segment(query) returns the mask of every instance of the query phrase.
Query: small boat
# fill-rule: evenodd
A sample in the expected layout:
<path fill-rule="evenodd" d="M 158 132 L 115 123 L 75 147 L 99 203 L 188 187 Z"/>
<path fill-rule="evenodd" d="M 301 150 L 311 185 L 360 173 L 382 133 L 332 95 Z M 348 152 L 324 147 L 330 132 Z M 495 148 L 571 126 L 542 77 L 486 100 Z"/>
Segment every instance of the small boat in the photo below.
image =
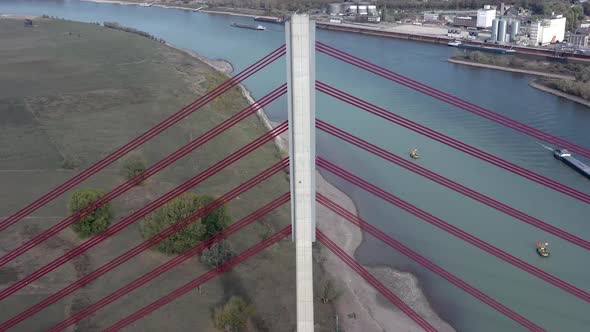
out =
<path fill-rule="evenodd" d="M 461 41 L 455 40 L 450 42 L 449 41 L 448 46 L 450 46 L 457 47 L 462 44 Z"/>
<path fill-rule="evenodd" d="M 259 25 L 244 24 L 236 23 L 235 22 L 231 24 L 231 26 L 236 27 L 249 29 L 258 30 L 266 30 L 266 27 Z"/>
<path fill-rule="evenodd" d="M 538 254 L 543 257 L 547 257 L 551 254 L 550 253 L 547 247 L 549 243 L 545 243 L 537 242 L 537 249 L 536 249 Z"/>
<path fill-rule="evenodd" d="M 414 159 L 419 159 L 419 157 L 418 150 L 416 149 L 411 149 L 409 152 L 410 157 Z"/>

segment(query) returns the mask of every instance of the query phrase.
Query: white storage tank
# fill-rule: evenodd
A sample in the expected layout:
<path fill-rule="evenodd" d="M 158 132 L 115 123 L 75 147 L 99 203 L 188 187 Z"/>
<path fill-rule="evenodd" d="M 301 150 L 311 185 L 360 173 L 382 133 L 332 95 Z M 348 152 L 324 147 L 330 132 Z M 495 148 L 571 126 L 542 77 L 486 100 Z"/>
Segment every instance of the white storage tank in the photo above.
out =
<path fill-rule="evenodd" d="M 515 37 L 519 34 L 520 22 L 521 21 L 514 19 L 516 20 L 512 20 L 510 30 L 511 39 L 515 41 Z"/>
<path fill-rule="evenodd" d="M 491 34 L 491 38 L 494 42 L 498 40 L 498 35 L 499 19 L 494 19 L 492 22 Z"/>
<path fill-rule="evenodd" d="M 500 42 L 505 42 L 506 40 L 507 27 L 508 23 L 505 19 L 501 19 L 503 20 L 500 20 L 498 24 L 499 24 L 498 31 L 498 36 L 497 40 Z"/>

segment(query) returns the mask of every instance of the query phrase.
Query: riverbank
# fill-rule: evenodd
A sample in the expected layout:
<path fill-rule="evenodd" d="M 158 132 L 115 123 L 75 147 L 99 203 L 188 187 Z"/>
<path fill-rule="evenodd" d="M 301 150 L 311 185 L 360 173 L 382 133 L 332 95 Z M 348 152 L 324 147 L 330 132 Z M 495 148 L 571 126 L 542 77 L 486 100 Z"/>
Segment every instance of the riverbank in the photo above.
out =
<path fill-rule="evenodd" d="M 379 301 L 380 293 L 347 266 L 336 256 L 326 249 L 322 247 L 320 260 L 323 267 L 340 286 L 343 291 L 341 296 L 335 304 L 341 328 L 347 331 L 379 332 L 391 330 L 422 331 L 414 322 L 392 305 L 384 305 Z M 368 269 L 377 276 L 379 280 L 433 325 L 440 331 L 455 331 L 452 327 L 440 318 L 432 308 L 421 289 L 415 276 L 410 273 L 398 271 L 388 267 L 372 267 Z M 322 205 L 317 205 L 317 213 L 318 227 L 352 257 L 363 241 L 363 234 L 359 228 L 349 223 Z M 318 171 L 316 174 L 317 190 L 354 214 L 358 215 L 357 209 L 351 198 L 329 183 Z M 210 60 L 192 51 L 177 48 L 169 45 L 190 55 L 208 64 L 213 68 L 227 75 L 226 66 L 232 67 L 230 63 L 224 60 Z M 270 121 L 264 109 L 259 109 L 256 114 L 263 125 L 270 131 L 280 124 Z M 288 132 L 276 138 L 274 142 L 277 149 L 284 154 L 288 154 Z M 255 100 L 244 84 L 238 84 L 239 89 L 250 104 L 254 104 Z M 227 64 L 219 67 L 219 63 Z"/>
<path fill-rule="evenodd" d="M 537 89 L 569 100 L 586 106 L 590 108 L 590 101 L 584 99 L 580 97 L 574 96 L 563 92 L 546 86 L 541 84 L 534 81 L 530 81 L 532 82 L 529 82 L 529 87 L 530 86 Z"/>
<path fill-rule="evenodd" d="M 470 61 L 454 59 L 449 57 L 448 62 L 456 64 L 466 65 L 476 67 L 498 70 L 509 72 L 521 73 L 529 75 L 545 77 L 561 79 L 573 80 L 576 78 L 573 76 L 556 74 L 552 73 L 521 69 L 488 64 L 479 63 Z"/>
<path fill-rule="evenodd" d="M 3 46 L 0 61 L 0 82 L 5 82 L 1 89 L 0 108 L 4 146 L 0 163 L 0 170 L 17 170 L 10 172 L 0 172 L 3 199 L 0 214 L 6 216 L 73 176 L 99 159 L 189 104 L 228 78 L 188 53 L 139 35 L 96 25 L 65 20 L 41 19 L 34 21 L 34 27 L 24 27 L 22 20 L 1 19 L 0 24 L 0 42 Z M 241 296 L 256 308 L 255 322 L 264 331 L 291 331 L 295 323 L 295 268 L 292 242 L 285 240 L 209 282 L 198 292 L 192 292 L 152 314 L 149 320 L 138 321 L 134 327 L 143 331 L 209 329 L 211 313 L 231 295 Z M 173 189 L 269 130 L 254 116 L 247 118 L 152 177 L 112 201 L 114 223 Z M 0 315 L 0 321 L 6 321 L 144 240 L 139 231 L 138 221 L 52 273 L 49 278 L 40 279 L 6 300 L 6 309 Z M 170 257 L 148 249 L 125 264 L 125 268 L 115 270 L 20 324 L 18 328 L 24 331 L 46 330 L 72 313 L 123 286 L 133 278 L 143 275 L 168 261 Z M 147 165 L 152 165 L 249 105 L 239 88 L 233 88 L 134 151 L 144 157 Z M 194 256 L 148 285 L 111 304 L 78 324 L 78 330 L 101 329 L 108 320 L 120 319 L 211 268 Z M 200 194 L 221 195 L 249 179 L 280 159 L 273 144 L 265 144 L 190 191 Z M 58 257 L 83 242 L 69 228 L 2 268 L 0 275 L 0 287 L 4 287 L 32 273 L 46 262 Z M 68 195 L 62 195 L 31 218 L 7 230 L 5 242 L 0 249 L 1 256 L 67 216 Z M 288 190 L 288 183 L 281 172 L 226 204 L 235 221 Z M 246 227 L 228 239 L 235 252 L 240 252 L 272 233 L 290 224 L 289 208 L 286 204 L 271 213 L 265 221 Z M 117 162 L 85 181 L 84 186 L 109 191 L 124 181 Z M 322 329 L 334 330 L 333 307 L 326 305 L 317 307 L 317 322 Z M 325 275 L 315 264 L 318 278 Z M 24 170 L 37 168 L 35 173 Z"/>
<path fill-rule="evenodd" d="M 333 278 L 341 282 L 342 288 L 348 290 L 348 298 L 344 296 L 336 305 L 343 326 L 353 326 L 348 330 L 381 331 L 385 328 L 394 327 L 404 330 L 417 330 L 414 323 L 401 313 L 392 304 L 382 305 L 378 302 L 379 296 L 377 292 L 335 257 L 323 249 L 322 254 L 326 261 L 333 261 L 333 266 L 324 266 Z M 349 225 L 341 219 L 318 208 L 318 213 L 324 213 L 320 227 L 338 243 L 345 243 L 345 249 L 351 256 L 362 241 L 362 234 L 356 227 Z M 318 189 L 323 193 L 328 193 L 334 200 L 356 214 L 356 210 L 350 198 L 325 181 L 318 173 L 318 181 L 322 183 Z M 170 57 L 159 57 L 156 63 L 148 53 L 144 58 L 148 60 L 133 62 L 121 62 L 117 64 L 132 64 L 142 69 L 124 69 L 145 72 L 164 63 L 164 60 L 169 61 Z M 219 65 L 221 61 L 212 61 L 205 61 L 213 68 L 221 72 L 227 72 L 232 65 Z M 272 126 L 265 113 L 261 110 L 257 114 L 268 131 Z M 173 47 L 178 51 L 200 60 L 205 59 L 194 52 Z M 247 98 L 250 103 L 254 102 L 246 88 L 240 85 L 241 93 Z M 393 274 L 386 271 L 385 275 L 393 278 L 382 279 L 385 284 L 390 284 L 396 280 Z M 407 286 L 412 289 L 412 293 L 421 293 L 416 283 Z M 278 147 L 284 152 L 286 151 L 286 144 L 277 140 Z M 214 300 L 218 294 L 213 290 L 209 290 L 207 295 Z M 187 79 L 198 77 L 196 73 L 181 75 Z M 143 261 L 154 262 L 160 256 L 155 255 Z M 192 128 L 205 127 L 204 123 L 194 124 Z M 275 260 L 269 258 L 267 264 L 276 264 Z M 172 59 L 178 57 L 177 52 L 171 52 Z M 84 41 L 88 36 L 83 32 L 80 37 Z M 254 295 L 257 285 L 250 285 Z M 237 144 L 248 137 L 240 137 L 236 142 Z M 95 298 L 91 293 L 87 301 L 91 301 Z M 353 318 L 347 318 L 350 313 L 356 313 Z M 215 289 L 214 286 L 207 285 L 207 289 Z M 164 107 L 158 108 L 153 107 L 148 109 L 165 109 Z M 422 303 L 428 303 L 425 299 L 421 298 Z M 243 200 L 248 202 L 248 197 L 244 196 Z M 50 291 L 51 287 L 49 285 L 45 287 Z M 174 69 L 166 72 L 175 73 Z M 262 267 L 265 262 L 258 262 Z M 70 22 L 60 22 L 64 24 L 70 24 Z M 189 67 L 173 67 L 184 69 Z M 137 201 L 138 209 L 141 201 Z M 280 265 L 272 265 L 273 269 Z M 114 30 L 115 35 L 120 33 Z M 178 171 L 178 176 L 183 175 Z M 121 249 L 125 244 L 120 244 Z M 403 294 L 397 294 L 403 298 Z M 282 272 L 293 272 L 286 270 Z M 170 187 L 166 183 L 166 188 Z M 260 292 L 260 297 L 264 296 Z"/>
<path fill-rule="evenodd" d="M 174 9 L 190 11 L 195 12 L 201 12 L 211 14 L 218 14 L 235 16 L 250 17 L 255 18 L 253 17 L 264 16 L 264 12 L 260 11 L 259 14 L 248 13 L 244 13 L 239 11 L 233 11 L 229 9 L 226 10 L 218 8 L 210 8 L 203 6 L 194 7 L 196 6 L 178 6 L 156 3 L 148 1 L 137 1 L 105 0 L 82 0 L 80 1 L 99 3 L 140 6 L 145 4 L 149 5 L 144 7 L 156 7 L 170 9 Z"/>

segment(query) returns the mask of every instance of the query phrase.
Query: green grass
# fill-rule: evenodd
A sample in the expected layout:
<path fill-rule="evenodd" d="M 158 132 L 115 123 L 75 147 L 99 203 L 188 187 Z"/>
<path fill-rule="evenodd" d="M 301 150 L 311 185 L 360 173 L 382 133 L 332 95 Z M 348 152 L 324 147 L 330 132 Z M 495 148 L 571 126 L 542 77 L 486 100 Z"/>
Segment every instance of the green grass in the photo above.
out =
<path fill-rule="evenodd" d="M 58 20 L 35 20 L 35 28 L 25 28 L 20 20 L 0 20 L 0 135 L 3 143 L 0 147 L 0 193 L 6 198 L 0 210 L 1 216 L 9 215 L 141 133 L 227 79 L 192 57 L 143 37 L 94 25 Z M 289 239 L 272 247 L 222 276 L 206 284 L 204 294 L 192 293 L 135 324 L 132 331 L 161 331 L 167 326 L 172 330 L 212 330 L 211 315 L 213 309 L 235 294 L 251 302 L 256 310 L 254 325 L 259 331 L 292 331 L 295 327 L 295 266 L 293 245 Z M 210 166 L 265 132 L 265 128 L 255 116 L 251 116 L 223 134 L 112 202 L 116 221 Z M 150 166 L 246 106 L 247 102 L 236 88 L 193 114 L 138 149 Z M 81 322 L 80 330 L 104 327 L 204 272 L 208 268 L 195 259 L 191 259 L 148 285 Z M 47 312 L 64 312 L 72 304 L 91 303 L 165 261 L 167 257 L 151 250 L 85 288 L 80 294 L 56 303 Z M 281 154 L 269 143 L 191 190 L 200 194 L 221 195 L 276 162 Z M 290 189 L 285 174 L 280 173 L 227 205 L 235 221 Z M 288 203 L 265 219 L 264 225 L 253 224 L 229 239 L 234 249 L 239 252 L 290 223 L 289 207 Z M 140 242 L 139 225 L 134 225 L 87 253 L 90 271 Z M 108 190 L 124 181 L 117 162 L 79 186 Z M 39 281 L 48 293 L 64 286 L 82 272 L 68 264 Z M 57 220 L 48 216 L 65 216 L 67 194 L 36 213 L 37 232 L 47 228 Z M 27 254 L 16 269 L 23 274 L 40 267 L 39 257 L 54 258 L 60 254 L 59 247 L 51 248 L 46 246 Z M 316 307 L 317 330 L 333 331 L 333 307 L 317 302 Z M 64 315 L 43 314 L 15 329 L 25 331 L 48 327 L 62 319 Z M 36 296 L 21 296 L 11 300 L 9 309 L 0 314 L 1 321 L 35 303 Z M 23 229 L 31 221 L 26 220 L 11 229 L 11 242 L 2 244 L 8 249 L 30 237 Z M 70 243 L 80 243 L 69 229 L 61 237 Z M 324 273 L 316 261 L 313 277 L 318 281 Z M 75 160 L 80 169 L 63 169 L 69 160 Z"/>

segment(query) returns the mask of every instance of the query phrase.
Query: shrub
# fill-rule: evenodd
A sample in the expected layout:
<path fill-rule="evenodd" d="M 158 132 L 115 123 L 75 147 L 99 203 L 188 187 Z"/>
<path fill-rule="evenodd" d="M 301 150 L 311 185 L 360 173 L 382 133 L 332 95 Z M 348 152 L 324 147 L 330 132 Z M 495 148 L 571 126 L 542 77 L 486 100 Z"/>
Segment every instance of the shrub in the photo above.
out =
<path fill-rule="evenodd" d="M 234 296 L 221 307 L 214 310 L 214 323 L 217 328 L 222 330 L 236 332 L 244 329 L 250 317 L 254 315 L 254 310 L 252 306 L 247 304 L 242 298 Z"/>
<path fill-rule="evenodd" d="M 144 172 L 146 168 L 146 163 L 144 159 L 139 155 L 132 155 L 123 160 L 121 170 L 122 175 L 128 180 L 129 180 L 140 174 Z"/>
<path fill-rule="evenodd" d="M 222 264 L 230 259 L 235 256 L 235 254 L 229 242 L 225 240 L 223 240 L 217 243 L 216 243 L 209 248 L 204 250 L 201 256 L 201 260 L 206 264 L 212 267 L 216 267 Z"/>
<path fill-rule="evenodd" d="M 84 238 L 100 233 L 106 229 L 111 223 L 113 216 L 110 205 L 108 203 L 89 214 L 83 217 L 72 226 L 74 231 Z M 90 188 L 86 188 L 75 192 L 70 199 L 68 206 L 70 213 L 75 213 L 81 210 L 104 195 L 105 193 L 99 190 Z"/>
<path fill-rule="evenodd" d="M 169 254 L 180 254 L 210 236 L 210 230 L 216 229 L 216 232 L 224 228 L 230 220 L 224 205 L 199 220 L 191 223 L 172 235 L 166 238 L 156 245 L 156 250 Z M 185 193 L 172 200 L 145 218 L 141 226 L 141 231 L 144 238 L 149 238 L 189 216 L 193 213 L 213 200 L 211 196 L 199 196 L 193 193 Z"/>
<path fill-rule="evenodd" d="M 341 293 L 337 288 L 333 281 L 331 279 L 327 279 L 327 280 L 322 281 L 320 285 L 320 291 L 318 295 L 319 298 L 322 303 L 333 303 L 339 297 Z"/>
<path fill-rule="evenodd" d="M 80 163 L 76 158 L 70 157 L 65 157 L 62 163 L 62 167 L 63 169 L 67 169 L 69 170 L 74 169 L 80 165 Z"/>

